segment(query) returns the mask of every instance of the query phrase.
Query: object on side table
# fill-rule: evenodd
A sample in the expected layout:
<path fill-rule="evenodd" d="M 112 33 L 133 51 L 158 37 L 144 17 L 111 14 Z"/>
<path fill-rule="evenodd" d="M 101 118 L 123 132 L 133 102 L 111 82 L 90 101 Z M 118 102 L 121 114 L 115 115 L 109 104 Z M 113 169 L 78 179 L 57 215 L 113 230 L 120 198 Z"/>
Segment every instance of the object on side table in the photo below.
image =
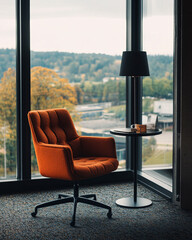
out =
<path fill-rule="evenodd" d="M 158 118 L 157 114 L 148 114 L 147 123 L 147 129 L 152 130 L 158 129 Z"/>
<path fill-rule="evenodd" d="M 145 124 L 134 124 L 130 126 L 132 127 L 131 128 L 135 130 L 136 130 L 137 133 L 145 133 L 147 129 Z"/>

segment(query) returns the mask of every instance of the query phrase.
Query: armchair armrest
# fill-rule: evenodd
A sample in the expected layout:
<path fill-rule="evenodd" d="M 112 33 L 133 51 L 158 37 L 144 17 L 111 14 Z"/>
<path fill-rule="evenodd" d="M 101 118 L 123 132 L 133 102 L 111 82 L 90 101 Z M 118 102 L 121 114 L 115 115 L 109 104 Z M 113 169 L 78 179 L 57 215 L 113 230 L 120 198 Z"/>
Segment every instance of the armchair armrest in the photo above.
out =
<path fill-rule="evenodd" d="M 110 137 L 94 137 L 82 136 L 81 135 L 80 140 L 81 149 L 83 156 L 90 157 L 88 156 L 103 157 L 108 157 L 117 158 L 116 154 L 116 150 L 114 138 Z"/>
<path fill-rule="evenodd" d="M 35 145 L 35 149 L 37 158 L 38 165 L 41 175 L 48 177 L 62 179 L 69 180 L 73 180 L 73 157 L 71 148 L 67 145 L 48 144 L 42 143 L 40 142 Z"/>

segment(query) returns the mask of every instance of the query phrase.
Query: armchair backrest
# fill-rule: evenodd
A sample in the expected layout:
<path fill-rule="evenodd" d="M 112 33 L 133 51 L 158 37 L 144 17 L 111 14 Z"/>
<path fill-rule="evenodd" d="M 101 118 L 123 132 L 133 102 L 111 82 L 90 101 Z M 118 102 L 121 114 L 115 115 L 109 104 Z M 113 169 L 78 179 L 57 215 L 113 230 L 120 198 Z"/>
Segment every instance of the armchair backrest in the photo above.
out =
<path fill-rule="evenodd" d="M 31 111 L 28 113 L 28 117 L 31 130 L 34 143 L 34 145 L 40 142 L 51 144 L 59 144 L 61 145 L 68 144 L 72 147 L 73 153 L 73 154 L 78 155 L 77 150 L 78 152 L 78 139 L 79 137 L 74 126 L 72 119 L 69 113 L 66 109 L 51 109 L 49 110 L 45 110 Z"/>

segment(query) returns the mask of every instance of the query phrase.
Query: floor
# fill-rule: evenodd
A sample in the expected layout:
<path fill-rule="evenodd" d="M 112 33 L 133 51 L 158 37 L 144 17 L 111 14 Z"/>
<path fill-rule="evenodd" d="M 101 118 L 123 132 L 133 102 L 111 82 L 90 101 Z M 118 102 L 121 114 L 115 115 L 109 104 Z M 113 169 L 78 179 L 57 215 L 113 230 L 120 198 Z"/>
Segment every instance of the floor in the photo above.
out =
<path fill-rule="evenodd" d="M 120 183 L 116 184 L 112 184 L 92 186 L 80 187 L 80 194 L 97 193 L 97 200 L 111 206 L 113 213 L 112 219 L 107 219 L 107 210 L 92 206 L 85 205 L 80 203 L 77 207 L 76 227 L 70 227 L 73 209 L 73 204 L 69 203 L 42 209 L 39 210 L 37 215 L 34 219 L 31 214 L 36 204 L 54 199 L 56 199 L 59 192 L 71 194 L 73 189 L 67 188 L 62 191 L 55 190 L 40 192 L 31 192 L 23 194 L 17 194 L 0 196 L 0 240 L 58 240 L 62 239 L 67 240 L 124 240 L 143 240 L 147 239 L 154 240 L 172 240 L 192 239 L 192 212 L 182 210 L 176 205 L 164 199 L 155 193 L 139 184 L 138 187 L 138 196 L 148 198 L 153 201 L 153 205 L 149 207 L 137 209 L 133 209 L 118 207 L 115 202 L 119 198 L 131 196 L 133 192 L 133 183 Z"/>

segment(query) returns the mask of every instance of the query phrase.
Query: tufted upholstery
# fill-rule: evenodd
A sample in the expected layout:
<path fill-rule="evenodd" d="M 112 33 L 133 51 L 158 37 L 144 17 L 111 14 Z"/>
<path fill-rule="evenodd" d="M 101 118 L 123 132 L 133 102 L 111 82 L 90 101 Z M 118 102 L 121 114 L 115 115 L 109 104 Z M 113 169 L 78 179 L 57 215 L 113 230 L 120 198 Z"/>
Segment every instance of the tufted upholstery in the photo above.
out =
<path fill-rule="evenodd" d="M 112 137 L 107 138 L 101 137 L 91 137 L 79 136 L 76 131 L 70 115 L 68 111 L 64 109 L 54 109 L 50 110 L 29 111 L 28 118 L 33 140 L 35 150 L 40 173 L 44 176 L 61 179 L 76 181 L 83 179 L 97 177 L 114 171 L 118 166 L 118 162 L 116 156 L 115 143 Z"/>

